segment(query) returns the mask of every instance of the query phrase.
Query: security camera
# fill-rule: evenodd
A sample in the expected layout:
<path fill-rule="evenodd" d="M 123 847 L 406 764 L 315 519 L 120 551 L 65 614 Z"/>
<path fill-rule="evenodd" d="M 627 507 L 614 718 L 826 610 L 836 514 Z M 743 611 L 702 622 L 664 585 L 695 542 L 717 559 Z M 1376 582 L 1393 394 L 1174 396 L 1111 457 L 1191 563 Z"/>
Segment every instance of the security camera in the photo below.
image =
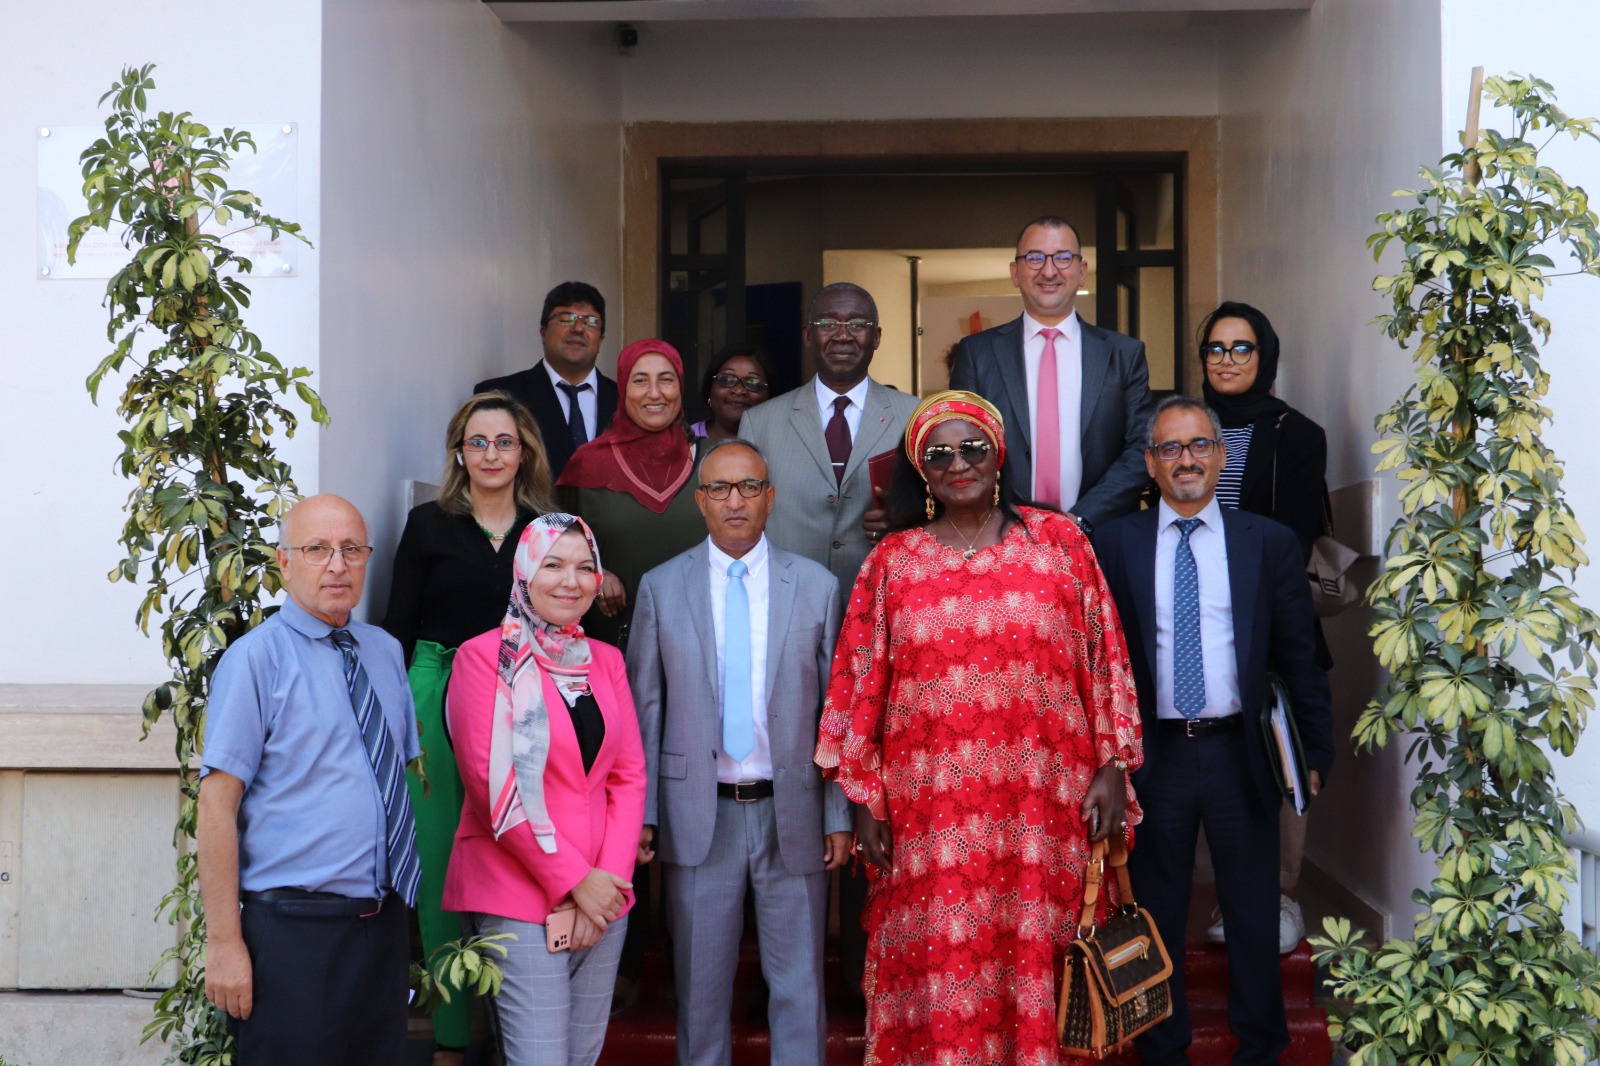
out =
<path fill-rule="evenodd" d="M 616 28 L 619 52 L 625 54 L 639 43 L 639 35 L 637 29 L 630 24 L 624 23 L 619 23 Z"/>

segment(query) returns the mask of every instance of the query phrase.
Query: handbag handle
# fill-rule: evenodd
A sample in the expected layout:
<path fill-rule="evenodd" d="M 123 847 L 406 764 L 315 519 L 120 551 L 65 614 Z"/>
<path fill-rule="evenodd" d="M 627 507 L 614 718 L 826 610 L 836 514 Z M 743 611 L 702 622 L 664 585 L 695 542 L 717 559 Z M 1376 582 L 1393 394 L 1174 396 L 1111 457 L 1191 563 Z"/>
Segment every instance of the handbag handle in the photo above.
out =
<path fill-rule="evenodd" d="M 1108 863 L 1115 871 L 1124 908 L 1136 906 L 1127 870 L 1128 850 L 1124 837 L 1114 836 L 1092 844 L 1091 858 L 1085 873 L 1084 900 L 1080 913 L 1079 936 L 1093 936 L 1096 926 L 1094 918 L 1105 867 Z"/>

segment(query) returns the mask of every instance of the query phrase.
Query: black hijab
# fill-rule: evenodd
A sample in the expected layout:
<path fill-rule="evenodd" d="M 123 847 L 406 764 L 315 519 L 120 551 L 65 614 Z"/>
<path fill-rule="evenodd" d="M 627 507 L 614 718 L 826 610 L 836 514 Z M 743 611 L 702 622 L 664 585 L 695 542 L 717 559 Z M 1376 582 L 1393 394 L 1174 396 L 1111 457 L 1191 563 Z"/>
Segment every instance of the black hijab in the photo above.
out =
<path fill-rule="evenodd" d="M 1276 376 L 1279 354 L 1279 339 L 1267 317 L 1252 305 L 1229 301 L 1221 304 L 1207 317 L 1200 332 L 1201 345 L 1207 341 L 1215 323 L 1226 318 L 1239 318 L 1249 323 L 1257 338 L 1257 375 L 1250 388 L 1242 394 L 1229 396 L 1218 393 L 1213 389 L 1205 372 L 1206 365 L 1204 353 L 1200 353 L 1204 400 L 1218 415 L 1224 428 L 1234 428 L 1276 417 L 1290 409 L 1287 403 L 1270 394 Z"/>

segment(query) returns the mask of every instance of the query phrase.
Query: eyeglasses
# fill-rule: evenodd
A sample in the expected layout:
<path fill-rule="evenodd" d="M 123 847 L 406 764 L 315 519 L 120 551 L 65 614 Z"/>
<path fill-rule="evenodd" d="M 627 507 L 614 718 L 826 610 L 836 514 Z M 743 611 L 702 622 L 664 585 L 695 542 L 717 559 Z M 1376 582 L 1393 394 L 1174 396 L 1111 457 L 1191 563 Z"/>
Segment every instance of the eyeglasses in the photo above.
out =
<path fill-rule="evenodd" d="M 766 380 L 757 375 L 739 376 L 726 371 L 713 376 L 713 384 L 725 390 L 730 390 L 741 385 L 747 392 L 765 392 L 769 386 Z"/>
<path fill-rule="evenodd" d="M 1076 261 L 1082 258 L 1081 254 L 1068 250 L 1061 250 L 1053 253 L 1046 253 L 1038 251 L 1032 251 L 1015 256 L 1013 261 L 1025 261 L 1033 270 L 1041 270 L 1047 259 L 1053 260 L 1059 270 L 1064 270 L 1068 268 Z"/>
<path fill-rule="evenodd" d="M 480 436 L 466 438 L 461 445 L 467 450 L 475 452 L 484 452 L 492 446 L 500 453 L 516 452 L 521 448 L 521 442 L 518 438 L 507 435 L 502 435 L 491 439 Z"/>
<path fill-rule="evenodd" d="M 1178 460 L 1186 449 L 1192 458 L 1201 459 L 1208 457 L 1222 441 L 1216 439 L 1200 437 L 1186 443 L 1175 441 L 1162 442 L 1146 449 L 1161 459 L 1167 461 Z"/>
<path fill-rule="evenodd" d="M 963 441 L 957 446 L 942 444 L 931 445 L 923 450 L 923 466 L 930 469 L 943 470 L 951 466 L 957 453 L 970 466 L 975 466 L 985 461 L 993 447 L 988 441 L 976 438 Z"/>
<path fill-rule="evenodd" d="M 764 479 L 744 479 L 737 482 L 717 481 L 700 485 L 699 489 L 713 500 L 724 500 L 729 498 L 732 491 L 736 486 L 740 496 L 746 498 L 754 498 L 760 495 L 770 483 Z"/>
<path fill-rule="evenodd" d="M 1220 365 L 1224 360 L 1237 365 L 1249 363 L 1259 348 L 1256 344 L 1249 342 L 1239 342 L 1229 345 L 1218 342 L 1209 342 L 1201 345 L 1201 352 L 1206 362 L 1213 365 Z"/>
<path fill-rule="evenodd" d="M 593 329 L 600 329 L 603 324 L 603 320 L 600 316 L 592 314 L 581 314 L 573 312 L 557 312 L 550 316 L 547 322 L 554 322 L 562 326 L 571 326 L 577 324 Z"/>
<path fill-rule="evenodd" d="M 302 546 L 293 546 L 289 550 L 297 551 L 308 565 L 319 568 L 327 566 L 336 552 L 342 556 L 347 566 L 354 567 L 364 567 L 375 549 L 370 545 L 349 545 L 336 548 L 325 544 L 313 544 Z"/>
<path fill-rule="evenodd" d="M 878 324 L 870 320 L 858 318 L 845 321 L 827 318 L 820 318 L 809 322 L 810 326 L 823 336 L 830 336 L 836 333 L 842 328 L 847 328 L 852 335 L 859 337 L 864 337 Z"/>

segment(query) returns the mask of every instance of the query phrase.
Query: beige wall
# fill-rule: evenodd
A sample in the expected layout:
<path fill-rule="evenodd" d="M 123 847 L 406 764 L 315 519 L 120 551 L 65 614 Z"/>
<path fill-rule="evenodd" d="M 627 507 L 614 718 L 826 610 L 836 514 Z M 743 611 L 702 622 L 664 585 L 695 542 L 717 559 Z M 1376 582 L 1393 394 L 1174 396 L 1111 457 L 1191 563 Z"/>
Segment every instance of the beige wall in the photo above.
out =
<path fill-rule="evenodd" d="M 1420 166 L 1438 161 L 1440 13 L 1436 3 L 1393 3 L 1388 0 L 1321 0 L 1303 16 L 1263 17 L 1251 31 L 1231 39 L 1218 58 L 1231 75 L 1222 86 L 1220 269 L 1224 294 L 1263 308 L 1283 340 L 1278 393 L 1326 429 L 1329 443 L 1329 483 L 1336 488 L 1371 479 L 1372 417 L 1405 389 L 1411 360 L 1368 323 L 1385 308 L 1370 286 L 1378 268 L 1363 244 L 1377 214 L 1393 206 L 1392 190 L 1410 187 Z M 1405 929 L 1414 910 L 1409 894 L 1431 875 L 1410 834 L 1409 793 L 1414 775 L 1402 765 L 1403 743 L 1375 755 L 1357 757 L 1345 747 L 1311 818 L 1309 856 Z M 1359 607 L 1327 627 L 1335 659 L 1336 735 L 1345 738 L 1379 681 Z M 1374 546 L 1358 512 L 1335 516 L 1342 536 Z M 1374 519 L 1382 529 L 1395 517 L 1392 501 Z M 1359 488 L 1349 499 L 1371 496 Z"/>

